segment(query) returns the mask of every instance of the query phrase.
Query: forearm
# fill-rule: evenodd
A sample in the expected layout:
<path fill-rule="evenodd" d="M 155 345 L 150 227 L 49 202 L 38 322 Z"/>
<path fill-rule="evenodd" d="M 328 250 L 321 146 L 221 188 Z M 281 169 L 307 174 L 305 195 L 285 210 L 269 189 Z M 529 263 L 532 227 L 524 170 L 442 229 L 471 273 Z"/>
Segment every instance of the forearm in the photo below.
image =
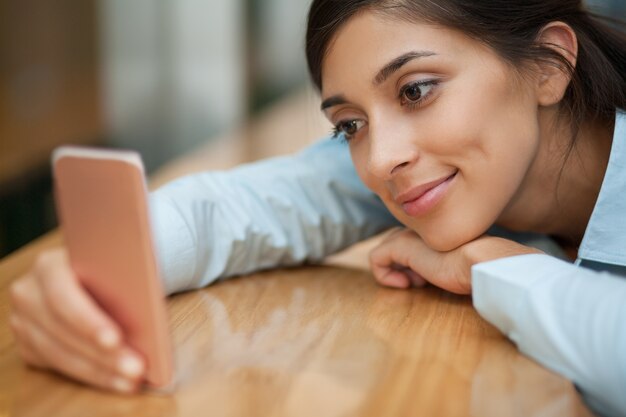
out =
<path fill-rule="evenodd" d="M 347 148 L 338 142 L 323 141 L 297 155 L 267 160 L 242 166 L 230 171 L 195 174 L 169 184 L 151 195 L 154 231 L 168 293 L 204 286 L 220 278 L 243 274 L 260 269 L 318 261 L 328 255 L 397 223 L 377 197 L 363 186 L 352 167 Z"/>

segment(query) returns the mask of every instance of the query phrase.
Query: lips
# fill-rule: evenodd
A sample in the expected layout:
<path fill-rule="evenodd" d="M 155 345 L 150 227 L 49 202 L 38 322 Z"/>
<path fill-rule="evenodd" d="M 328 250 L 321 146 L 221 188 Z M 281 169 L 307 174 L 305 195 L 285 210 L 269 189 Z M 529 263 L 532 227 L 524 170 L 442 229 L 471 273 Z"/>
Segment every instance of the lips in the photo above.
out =
<path fill-rule="evenodd" d="M 425 183 L 413 188 L 408 191 L 397 196 L 395 200 L 402 208 L 405 213 L 411 216 L 420 216 L 425 214 L 435 207 L 445 195 L 450 185 L 453 181 L 458 171 L 456 171 L 451 175 L 445 176 L 433 181 Z"/>

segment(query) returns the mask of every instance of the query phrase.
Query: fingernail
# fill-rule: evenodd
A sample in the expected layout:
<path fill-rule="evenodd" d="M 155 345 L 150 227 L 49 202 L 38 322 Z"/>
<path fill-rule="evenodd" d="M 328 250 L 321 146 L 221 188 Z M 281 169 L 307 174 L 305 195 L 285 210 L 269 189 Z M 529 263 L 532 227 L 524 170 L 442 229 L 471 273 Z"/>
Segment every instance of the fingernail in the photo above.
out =
<path fill-rule="evenodd" d="M 141 361 L 135 357 L 126 355 L 119 360 L 118 368 L 119 372 L 128 377 L 133 378 L 138 376 L 142 373 L 143 369 L 143 365 Z"/>
<path fill-rule="evenodd" d="M 111 329 L 105 329 L 100 331 L 98 335 L 98 341 L 102 347 L 107 348 L 112 348 L 116 346 L 119 342 L 119 337 L 118 333 Z"/>
<path fill-rule="evenodd" d="M 129 381 L 123 378 L 114 378 L 112 384 L 113 389 L 117 391 L 126 393 L 132 391 L 133 387 L 132 383 Z"/>

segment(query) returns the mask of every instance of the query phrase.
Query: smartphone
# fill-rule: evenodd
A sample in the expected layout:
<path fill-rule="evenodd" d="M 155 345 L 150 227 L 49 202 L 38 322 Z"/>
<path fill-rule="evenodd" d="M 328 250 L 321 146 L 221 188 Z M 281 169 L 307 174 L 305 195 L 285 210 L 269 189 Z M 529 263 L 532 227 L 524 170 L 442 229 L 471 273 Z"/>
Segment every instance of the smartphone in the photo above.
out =
<path fill-rule="evenodd" d="M 163 287 L 160 278 L 151 232 L 147 200 L 147 189 L 143 166 L 140 156 L 132 151 L 108 150 L 82 147 L 64 146 L 56 149 L 52 155 L 55 198 L 61 227 L 69 255 L 71 265 L 81 283 L 97 302 L 121 326 L 126 342 L 144 356 L 147 366 L 146 386 L 154 388 L 171 388 L 173 373 L 172 353 Z"/>

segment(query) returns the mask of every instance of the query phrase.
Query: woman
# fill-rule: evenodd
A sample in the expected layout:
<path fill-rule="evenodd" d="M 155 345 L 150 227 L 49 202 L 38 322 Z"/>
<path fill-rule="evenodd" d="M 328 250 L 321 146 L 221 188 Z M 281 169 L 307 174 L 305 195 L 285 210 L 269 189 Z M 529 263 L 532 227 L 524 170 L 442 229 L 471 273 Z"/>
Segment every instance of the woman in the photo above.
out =
<path fill-rule="evenodd" d="M 516 342 L 522 351 L 576 382 L 593 408 L 607 414 L 625 414 L 626 347 L 626 284 L 620 276 L 626 269 L 626 200 L 619 191 L 626 190 L 626 117 L 619 109 L 626 108 L 626 43 L 624 36 L 593 19 L 577 0 L 442 0 L 315 0 L 311 6 L 307 36 L 307 56 L 311 75 L 322 96 L 322 110 L 335 126 L 335 141 L 324 140 L 297 155 L 260 162 L 221 173 L 202 173 L 173 182 L 152 195 L 155 234 L 168 293 L 205 286 L 217 279 L 260 269 L 318 260 L 354 242 L 401 223 L 407 228 L 397 230 L 371 254 L 372 271 L 380 284 L 402 288 L 427 282 L 457 293 L 471 293 L 478 311 Z M 62 250 L 43 255 L 32 271 L 12 286 L 12 324 L 23 359 L 36 366 L 50 367 L 93 385 L 125 391 L 134 390 L 144 371 L 139 357 L 121 342 L 118 328 L 101 312 L 77 284 Z M 523 244 L 528 236 L 516 232 L 531 232 L 551 236 L 578 263 L 578 267 Z M 492 226 L 506 230 L 508 238 L 485 235 Z"/>

